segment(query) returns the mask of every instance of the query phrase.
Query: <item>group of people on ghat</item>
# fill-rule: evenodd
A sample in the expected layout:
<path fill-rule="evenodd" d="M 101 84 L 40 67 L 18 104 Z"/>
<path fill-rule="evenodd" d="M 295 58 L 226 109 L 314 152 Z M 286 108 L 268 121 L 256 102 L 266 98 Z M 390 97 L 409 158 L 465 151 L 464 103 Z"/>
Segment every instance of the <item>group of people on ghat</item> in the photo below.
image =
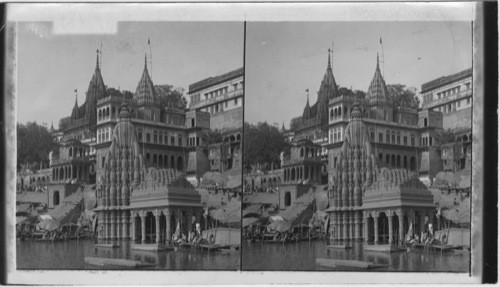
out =
<path fill-rule="evenodd" d="M 215 237 L 213 233 L 207 239 L 203 238 L 203 234 L 200 223 L 196 222 L 194 225 L 194 230 L 188 230 L 186 235 L 186 232 L 181 232 L 179 226 L 176 231 L 172 236 L 172 240 L 171 241 L 174 245 L 179 244 L 185 244 L 185 243 L 198 245 L 203 244 L 215 245 Z"/>

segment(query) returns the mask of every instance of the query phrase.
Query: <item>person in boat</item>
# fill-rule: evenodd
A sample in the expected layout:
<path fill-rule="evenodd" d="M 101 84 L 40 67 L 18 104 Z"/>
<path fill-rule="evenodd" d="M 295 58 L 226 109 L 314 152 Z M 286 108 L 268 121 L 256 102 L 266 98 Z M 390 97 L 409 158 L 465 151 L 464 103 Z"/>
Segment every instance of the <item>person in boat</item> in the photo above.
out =
<path fill-rule="evenodd" d="M 214 245 L 215 243 L 215 236 L 212 234 L 211 234 L 209 239 L 209 243 L 210 245 Z"/>
<path fill-rule="evenodd" d="M 182 236 L 180 240 L 181 243 L 186 243 L 187 241 L 187 237 L 185 233 L 182 233 Z"/>

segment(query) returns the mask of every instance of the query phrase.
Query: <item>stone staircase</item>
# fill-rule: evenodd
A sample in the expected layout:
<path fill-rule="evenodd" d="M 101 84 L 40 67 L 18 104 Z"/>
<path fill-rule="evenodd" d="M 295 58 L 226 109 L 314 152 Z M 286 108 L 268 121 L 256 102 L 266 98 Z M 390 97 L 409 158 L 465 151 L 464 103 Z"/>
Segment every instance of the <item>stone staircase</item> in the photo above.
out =
<path fill-rule="evenodd" d="M 312 216 L 314 207 L 315 199 L 315 193 L 313 189 L 310 189 L 307 193 L 298 198 L 293 204 L 286 209 L 282 211 L 278 214 L 290 222 L 292 226 L 297 225 L 304 224 L 308 224 L 309 220 Z"/>
<path fill-rule="evenodd" d="M 71 223 L 76 223 L 82 212 L 83 198 L 84 191 L 88 190 L 93 187 L 89 185 L 84 187 L 83 191 L 80 187 L 77 191 L 76 191 L 64 199 L 57 207 L 53 209 L 48 211 L 48 214 L 57 220 L 62 224 Z"/>

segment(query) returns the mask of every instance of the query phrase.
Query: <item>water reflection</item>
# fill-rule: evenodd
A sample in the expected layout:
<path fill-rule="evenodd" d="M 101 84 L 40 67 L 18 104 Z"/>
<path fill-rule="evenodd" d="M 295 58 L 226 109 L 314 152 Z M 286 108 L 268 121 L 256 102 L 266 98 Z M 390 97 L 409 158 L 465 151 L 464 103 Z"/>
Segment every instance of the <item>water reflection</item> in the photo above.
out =
<path fill-rule="evenodd" d="M 304 271 L 323 270 L 346 270 L 351 271 L 356 269 L 344 268 L 340 268 L 333 269 L 316 265 L 316 258 L 324 258 L 365 261 L 388 266 L 383 268 L 375 269 L 377 271 L 435 271 L 468 272 L 469 268 L 469 253 L 457 252 L 443 252 L 420 249 L 414 249 L 409 252 L 393 252 L 389 253 L 385 252 L 364 251 L 362 242 L 356 242 L 352 245 L 352 249 L 343 250 L 326 248 L 326 242 L 322 241 L 312 241 L 287 244 L 275 244 L 245 243 L 242 252 L 242 270 L 300 270 Z"/>
<path fill-rule="evenodd" d="M 119 246 L 114 248 L 96 247 L 92 240 L 81 240 L 77 241 L 53 242 L 21 241 L 17 241 L 17 269 L 24 269 L 131 269 L 133 268 L 118 266 L 98 266 L 85 264 L 84 257 L 122 258 L 139 261 L 153 265 L 141 269 L 185 270 L 238 270 L 240 266 L 240 253 L 235 250 L 209 253 L 205 251 L 186 249 L 163 251 L 158 252 L 154 251 L 133 250 L 129 241 L 118 242 Z"/>

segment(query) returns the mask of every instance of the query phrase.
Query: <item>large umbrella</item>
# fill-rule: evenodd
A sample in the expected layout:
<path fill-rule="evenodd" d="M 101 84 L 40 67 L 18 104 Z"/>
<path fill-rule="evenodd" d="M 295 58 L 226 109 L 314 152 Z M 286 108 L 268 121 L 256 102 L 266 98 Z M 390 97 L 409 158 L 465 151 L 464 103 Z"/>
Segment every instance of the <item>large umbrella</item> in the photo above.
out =
<path fill-rule="evenodd" d="M 209 199 L 210 195 L 208 190 L 206 189 L 198 188 L 195 190 L 197 190 L 201 197 L 201 203 L 203 204 L 207 203 L 207 202 Z"/>
<path fill-rule="evenodd" d="M 39 228 L 45 230 L 52 231 L 57 229 L 60 227 L 60 223 L 57 220 L 53 219 L 45 219 L 38 223 Z"/>
<path fill-rule="evenodd" d="M 318 190 L 315 192 L 316 208 L 318 210 L 325 210 L 328 206 L 328 196 L 327 191 L 322 190 Z"/>
<path fill-rule="evenodd" d="M 214 219 L 221 222 L 233 223 L 240 222 L 241 220 L 241 210 L 238 208 L 226 206 L 224 206 L 210 212 L 210 216 Z"/>
<path fill-rule="evenodd" d="M 291 224 L 287 221 L 283 220 L 278 220 L 280 221 L 274 221 L 269 224 L 268 227 L 269 228 L 272 230 L 279 232 L 284 232 L 290 229 L 291 228 Z"/>
<path fill-rule="evenodd" d="M 258 218 L 243 218 L 242 223 L 242 227 L 246 227 L 258 221 Z"/>
<path fill-rule="evenodd" d="M 243 216 L 245 216 L 249 214 L 255 214 L 259 215 L 261 213 L 262 205 L 258 204 L 254 205 L 252 205 L 244 209 L 243 214 Z"/>
<path fill-rule="evenodd" d="M 84 204 L 85 210 L 90 210 L 94 209 L 97 205 L 97 198 L 95 192 L 96 191 L 85 191 L 84 195 L 83 196 L 84 200 Z"/>
<path fill-rule="evenodd" d="M 274 215 L 276 216 L 272 216 L 271 215 L 270 220 L 274 222 L 277 221 L 283 221 L 285 220 L 282 216 L 278 215 Z"/>
<path fill-rule="evenodd" d="M 241 185 L 241 177 L 232 177 L 232 178 L 228 180 L 226 184 L 226 188 L 230 189 L 234 189 L 240 187 Z"/>

